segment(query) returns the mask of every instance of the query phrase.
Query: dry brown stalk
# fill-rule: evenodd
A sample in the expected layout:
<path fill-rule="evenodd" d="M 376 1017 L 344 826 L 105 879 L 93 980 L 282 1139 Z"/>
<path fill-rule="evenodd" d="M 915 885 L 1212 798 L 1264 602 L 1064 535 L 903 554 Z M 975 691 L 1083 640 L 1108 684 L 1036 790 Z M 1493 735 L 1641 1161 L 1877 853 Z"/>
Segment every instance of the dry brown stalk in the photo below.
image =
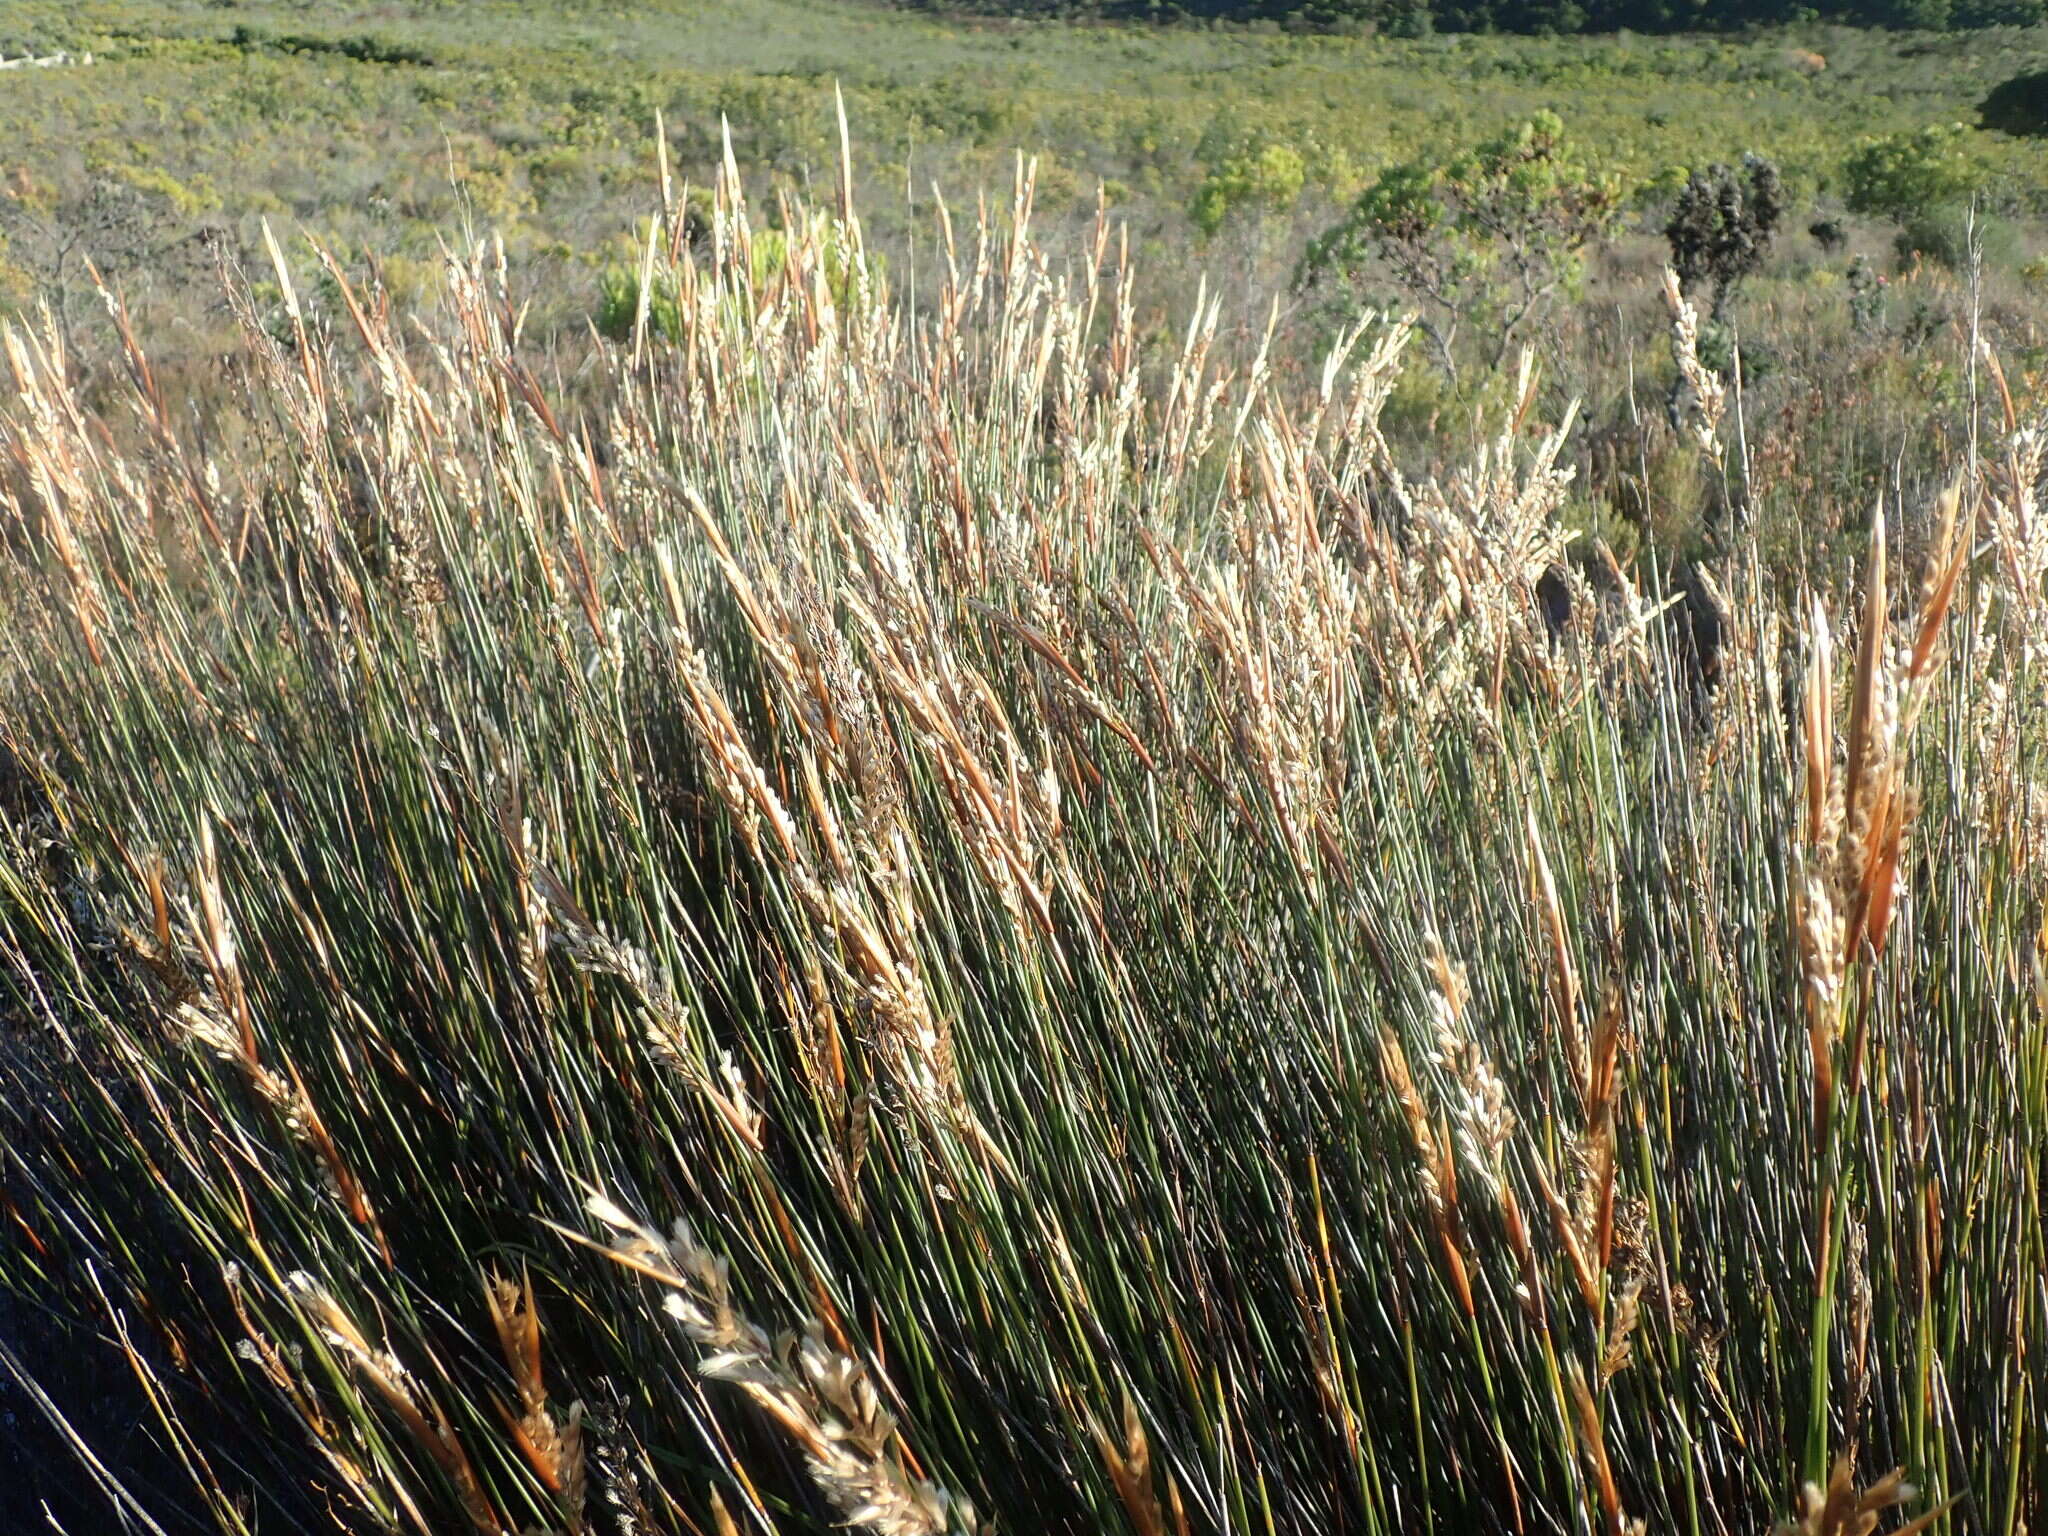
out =
<path fill-rule="evenodd" d="M 1531 806 L 1526 817 L 1531 889 L 1537 916 L 1547 945 L 1550 965 L 1548 973 L 1553 1017 L 1563 1044 L 1566 1064 L 1582 1101 L 1591 1106 L 1591 1064 L 1588 1059 L 1578 1017 L 1579 984 L 1567 937 L 1562 907 Z"/>
<path fill-rule="evenodd" d="M 1567 1367 L 1567 1383 L 1572 1399 L 1580 1447 L 1593 1474 L 1603 1529 L 1607 1536 L 1645 1536 L 1647 1523 L 1625 1517 L 1607 1450 L 1601 1408 L 1576 1362 Z"/>
<path fill-rule="evenodd" d="M 428 1391 L 392 1352 L 372 1344 L 326 1288 L 303 1271 L 290 1276 L 294 1298 L 335 1351 L 386 1405 L 424 1452 L 439 1466 L 456 1490 L 462 1507 L 476 1530 L 487 1536 L 507 1536 L 508 1528 L 492 1504 L 469 1457 L 446 1414 Z"/>
<path fill-rule="evenodd" d="M 702 1353 L 697 1369 L 706 1377 L 734 1384 L 779 1426 L 804 1453 L 812 1477 L 845 1522 L 890 1536 L 965 1536 L 979 1527 L 971 1505 L 906 1469 L 908 1455 L 892 1415 L 883 1405 L 873 1370 L 825 1341 L 815 1328 L 774 1340 L 739 1312 L 732 1297 L 726 1262 L 703 1247 L 681 1220 L 667 1237 L 636 1221 L 606 1197 L 593 1193 L 587 1209 L 614 1237 L 606 1252 L 619 1263 L 668 1288 L 664 1309 Z"/>
<path fill-rule="evenodd" d="M 518 1391 L 520 1411 L 516 1415 L 500 1401 L 499 1410 L 527 1462 L 555 1500 L 567 1533 L 578 1536 L 585 1530 L 586 1471 L 582 1441 L 583 1403 L 572 1403 L 561 1417 L 550 1408 L 542 1372 L 540 1323 L 530 1277 L 523 1273 L 517 1281 L 492 1271 L 484 1277 L 484 1295 L 503 1354 Z"/>
<path fill-rule="evenodd" d="M 1917 1493 L 1896 1468 L 1865 1490 L 1855 1488 L 1851 1461 L 1845 1454 L 1834 1461 L 1825 1490 L 1808 1482 L 1801 1494 L 1799 1515 L 1777 1527 L 1776 1536 L 1869 1536 L 1877 1530 L 1884 1512 L 1910 1501 Z M 1913 1536 L 1932 1527 L 1953 1505 L 1951 1501 L 1893 1529 L 1889 1536 Z"/>
<path fill-rule="evenodd" d="M 1112 1483 L 1130 1519 L 1136 1536 L 1188 1536 L 1189 1526 L 1181 1500 L 1170 1474 L 1165 1476 L 1168 1503 L 1163 1509 L 1154 1485 L 1150 1444 L 1133 1398 L 1126 1392 L 1123 1401 L 1123 1444 L 1091 1418 L 1090 1428 Z"/>
<path fill-rule="evenodd" d="M 1465 1252 L 1465 1239 L 1458 1213 L 1456 1166 L 1446 1136 L 1433 1127 L 1398 1039 L 1389 1030 L 1381 1030 L 1381 1060 L 1386 1079 L 1405 1118 L 1418 1160 L 1418 1169 L 1424 1201 L 1443 1256 L 1449 1281 L 1467 1317 L 1474 1316 L 1476 1309 Z"/>

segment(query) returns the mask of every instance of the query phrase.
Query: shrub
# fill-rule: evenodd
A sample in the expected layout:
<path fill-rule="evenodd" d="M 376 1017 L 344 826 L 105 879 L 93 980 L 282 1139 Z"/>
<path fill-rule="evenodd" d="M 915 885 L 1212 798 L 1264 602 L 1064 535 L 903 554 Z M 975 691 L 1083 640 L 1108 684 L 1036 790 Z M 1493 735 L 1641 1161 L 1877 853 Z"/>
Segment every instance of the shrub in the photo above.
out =
<path fill-rule="evenodd" d="M 1940 125 L 1863 140 L 1844 164 L 1845 199 L 1851 211 L 1895 218 L 1904 218 L 1926 209 L 1967 200 L 1985 181 L 1984 168 L 1966 145 L 1967 130 L 1958 124 Z"/>
<path fill-rule="evenodd" d="M 2048 71 L 2031 71 L 2003 82 L 1986 96 L 1980 106 L 1980 121 L 1985 128 L 2021 137 L 2048 136 Z"/>
<path fill-rule="evenodd" d="M 600 334 L 616 343 L 630 340 L 640 313 L 642 288 L 639 269 L 624 265 L 607 268 L 600 277 L 598 299 L 594 322 Z M 672 280 L 658 276 L 648 293 L 646 323 L 649 334 L 672 341 L 681 339 L 682 319 L 678 289 Z"/>
<path fill-rule="evenodd" d="M 1952 206 L 1927 210 L 1907 218 L 1894 238 L 1894 253 L 1902 266 L 1911 264 L 1917 257 L 1955 271 L 1964 271 L 1970 266 L 1973 229 L 1971 210 Z M 1974 218 L 1974 237 L 1986 264 L 1995 269 L 2015 264 L 2019 248 L 2016 234 L 2008 222 L 1979 213 Z"/>
<path fill-rule="evenodd" d="M 432 67 L 437 61 L 431 53 L 411 45 L 368 34 L 335 37 L 306 34 L 272 34 L 263 27 L 246 23 L 237 23 L 228 35 L 228 45 L 241 52 L 267 51 L 313 57 L 339 57 L 372 64 Z"/>
<path fill-rule="evenodd" d="M 1353 279 L 1372 262 L 1383 264 L 1409 296 L 1429 311 L 1425 319 L 1444 365 L 1454 371 L 1456 336 L 1469 323 L 1488 334 L 1488 366 L 1495 366 L 1578 280 L 1586 252 L 1609 238 L 1620 223 L 1624 202 L 1622 181 L 1565 136 L 1563 123 L 1555 114 L 1542 113 L 1511 131 L 1444 160 L 1408 161 L 1386 170 L 1365 190 L 1347 216 L 1315 241 L 1304 259 L 1299 280 L 1307 284 L 1327 275 Z"/>
<path fill-rule="evenodd" d="M 1284 210 L 1295 203 L 1307 182 L 1308 166 L 1302 154 L 1291 146 L 1269 143 L 1254 151 L 1232 154 L 1208 173 L 1189 207 L 1190 219 L 1204 236 L 1214 236 L 1232 214 L 1239 210 Z"/>
<path fill-rule="evenodd" d="M 1886 304 L 1888 282 L 1884 276 L 1874 270 L 1866 257 L 1858 254 L 1849 265 L 1845 274 L 1848 289 L 1852 328 L 1859 335 L 1869 336 L 1881 333 L 1885 327 Z"/>

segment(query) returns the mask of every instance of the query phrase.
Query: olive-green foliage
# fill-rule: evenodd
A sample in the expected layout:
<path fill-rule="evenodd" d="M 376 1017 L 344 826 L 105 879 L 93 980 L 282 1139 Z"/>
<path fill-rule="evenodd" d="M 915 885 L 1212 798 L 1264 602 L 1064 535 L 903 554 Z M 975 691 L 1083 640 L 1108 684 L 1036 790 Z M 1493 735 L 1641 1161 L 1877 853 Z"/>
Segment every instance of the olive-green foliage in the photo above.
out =
<path fill-rule="evenodd" d="M 1547 111 L 1479 145 L 1439 161 L 1410 161 L 1389 168 L 1365 190 L 1347 216 L 1313 243 L 1304 265 L 1304 278 L 1353 277 L 1374 261 L 1382 262 L 1409 298 L 1433 311 L 1441 348 L 1448 357 L 1460 327 L 1471 322 L 1493 336 L 1496 360 L 1580 278 L 1586 251 L 1619 227 L 1624 185 L 1618 174 L 1596 165 L 1584 149 L 1566 136 L 1562 119 Z"/>
<path fill-rule="evenodd" d="M 1307 183 L 1308 167 L 1301 153 L 1288 144 L 1269 143 L 1256 150 L 1235 153 L 1210 170 L 1189 206 L 1189 218 L 1203 235 L 1214 235 L 1232 212 L 1246 208 L 1283 209 L 1293 204 Z"/>
<path fill-rule="evenodd" d="M 1892 28 L 1961 29 L 2037 23 L 2045 15 L 2042 0 L 1836 0 L 1818 7 L 1790 0 L 1719 0 L 1703 5 L 1694 0 L 965 0 L 965 7 L 1020 16 L 1095 14 L 1156 19 L 1163 15 L 1282 23 L 1313 27 L 1375 27 L 1403 37 L 1439 32 L 1515 32 L 1533 34 L 1605 33 L 1621 29 L 1658 33 L 1692 29 L 1717 30 L 1811 21 L 1817 16 L 1852 25 Z"/>
<path fill-rule="evenodd" d="M 2016 233 L 2008 221 L 1951 204 L 1913 213 L 1903 221 L 1892 246 L 1902 265 L 1922 257 L 1954 271 L 1965 271 L 1971 263 L 1973 247 L 1986 263 L 2000 268 L 2017 265 L 2021 247 Z"/>
<path fill-rule="evenodd" d="M 888 265 L 882 252 L 868 252 L 862 264 L 850 258 L 848 240 L 837 224 L 821 213 L 813 213 L 798 236 L 813 235 L 824 256 L 821 272 L 825 291 L 836 308 L 846 310 L 871 303 L 886 280 Z M 642 322 L 642 266 L 623 261 L 607 267 L 600 276 L 598 301 L 593 319 L 599 334 L 612 341 L 628 341 Z M 665 263 L 659 265 L 646 285 L 645 334 L 674 342 L 684 334 L 682 291 Z M 759 294 L 787 272 L 790 232 L 780 227 L 768 227 L 751 233 L 750 281 Z M 701 215 L 693 205 L 684 215 L 688 225 L 695 228 Z M 708 230 L 695 243 L 708 242 Z M 737 312 L 722 317 L 731 322 Z"/>
<path fill-rule="evenodd" d="M 1983 185 L 1986 173 L 1969 144 L 1969 131 L 1961 124 L 1932 124 L 1915 131 L 1894 133 L 1864 140 L 1851 153 L 1844 164 L 1844 197 L 1852 211 L 1899 218 L 1964 199 Z"/>
<path fill-rule="evenodd" d="M 640 320 L 642 285 L 639 273 L 631 267 L 612 267 L 601 274 L 595 322 L 601 335 L 616 342 L 629 338 Z M 672 283 L 649 283 L 645 324 L 650 333 L 673 341 L 681 334 L 681 313 L 678 293 Z"/>

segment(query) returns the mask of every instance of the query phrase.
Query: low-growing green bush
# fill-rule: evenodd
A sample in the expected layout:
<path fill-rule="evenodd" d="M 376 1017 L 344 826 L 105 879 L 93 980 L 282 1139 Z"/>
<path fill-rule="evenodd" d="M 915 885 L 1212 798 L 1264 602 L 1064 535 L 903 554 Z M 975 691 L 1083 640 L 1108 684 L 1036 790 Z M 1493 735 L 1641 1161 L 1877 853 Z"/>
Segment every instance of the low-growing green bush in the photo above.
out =
<path fill-rule="evenodd" d="M 600 277 L 598 303 L 593 320 L 600 335 L 615 342 L 629 340 L 638 324 L 645 323 L 651 334 L 674 341 L 680 337 L 683 328 L 679 296 L 671 282 L 657 282 L 647 289 L 644 323 L 642 316 L 642 284 L 639 272 L 631 267 L 617 266 L 606 269 Z"/>
<path fill-rule="evenodd" d="M 1345 218 L 1317 238 L 1303 258 L 1298 283 L 1354 279 L 1372 263 L 1380 265 L 1421 310 L 1443 361 L 1453 368 L 1459 331 L 1468 325 L 1487 333 L 1496 364 L 1561 302 L 1579 279 L 1586 254 L 1618 229 L 1625 198 L 1622 179 L 1567 135 L 1558 116 L 1545 112 L 1497 137 L 1443 159 L 1406 162 L 1386 170 L 1365 189 Z"/>
<path fill-rule="evenodd" d="M 1851 211 L 1898 218 L 1914 217 L 1930 209 L 1964 202 L 1982 185 L 1985 173 L 1965 142 L 1965 129 L 1958 125 L 1931 125 L 1915 132 L 1894 134 L 1866 140 L 1851 153 L 1844 165 L 1844 197 Z"/>
<path fill-rule="evenodd" d="M 1894 252 L 1902 265 L 1921 257 L 1960 273 L 1971 267 L 1973 248 L 1989 266 L 2004 269 L 2019 264 L 2021 245 L 2009 221 L 1953 205 L 1928 209 L 1905 218 L 1894 240 Z"/>
<path fill-rule="evenodd" d="M 274 34 L 257 25 L 238 23 L 228 37 L 231 46 L 244 51 L 269 50 L 295 55 L 339 57 L 365 63 L 431 68 L 437 61 L 429 51 L 391 39 L 367 34 L 332 36 L 312 34 Z"/>

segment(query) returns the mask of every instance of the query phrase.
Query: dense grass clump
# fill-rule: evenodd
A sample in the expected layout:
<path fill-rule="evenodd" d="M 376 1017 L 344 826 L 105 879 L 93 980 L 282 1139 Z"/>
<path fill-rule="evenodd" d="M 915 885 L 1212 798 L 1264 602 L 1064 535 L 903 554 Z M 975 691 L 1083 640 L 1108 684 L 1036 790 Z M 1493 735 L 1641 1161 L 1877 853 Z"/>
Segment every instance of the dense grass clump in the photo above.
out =
<path fill-rule="evenodd" d="M 1066 272 L 1033 247 L 1029 182 L 971 232 L 943 225 L 944 279 L 908 302 L 871 265 L 848 188 L 763 260 L 729 163 L 708 219 L 679 200 L 639 257 L 632 308 L 584 415 L 533 368 L 492 247 L 451 262 L 443 301 L 413 331 L 333 269 L 338 325 L 311 324 L 274 245 L 283 324 L 242 297 L 238 413 L 188 431 L 131 345 L 128 408 L 99 418 L 76 403 L 53 335 L 7 330 L 12 395 L 0 411 L 0 1098 L 0 1295 L 91 1334 L 133 1382 L 148 1444 L 82 1445 L 112 1500 L 172 1531 L 1583 1532 L 1866 1531 L 1881 1519 L 2014 1535 L 2043 1521 L 2044 808 L 2039 659 L 2048 550 L 2036 497 L 2048 440 L 1982 364 L 1982 432 L 1947 496 L 1878 512 L 1856 582 L 1781 603 L 1742 538 L 1679 592 L 1597 550 L 1568 560 L 1566 421 L 1539 422 L 1533 364 L 1437 475 L 1405 474 L 1381 431 L 1410 331 L 1369 319 L 1302 388 L 1219 363 L 1207 296 L 1170 349 L 1147 347 L 1112 227 Z M 1699 361 L 1696 317 L 1670 284 L 1671 344 L 1702 473 L 1743 451 L 1736 392 Z"/>

